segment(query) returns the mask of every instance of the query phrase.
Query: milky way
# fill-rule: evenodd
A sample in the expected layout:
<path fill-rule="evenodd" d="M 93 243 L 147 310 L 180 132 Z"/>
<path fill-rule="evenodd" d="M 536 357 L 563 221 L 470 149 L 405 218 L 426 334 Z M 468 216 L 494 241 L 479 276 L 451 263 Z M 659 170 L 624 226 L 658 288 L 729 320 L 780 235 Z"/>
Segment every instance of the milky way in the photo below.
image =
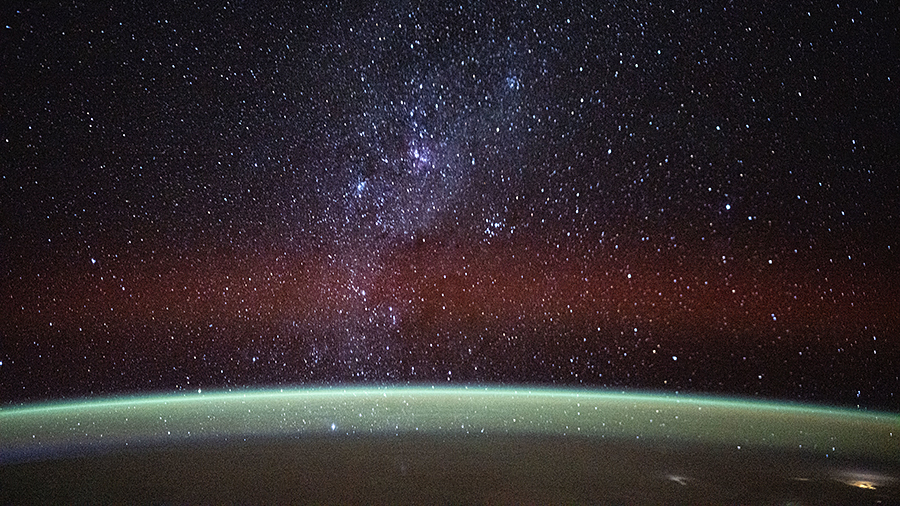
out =
<path fill-rule="evenodd" d="M 313 384 L 502 383 L 721 393 L 897 409 L 900 315 L 898 308 L 898 81 L 896 8 L 807 4 L 772 9 L 623 2 L 608 6 L 523 4 L 509 7 L 381 5 L 343 9 L 287 5 L 254 7 L 239 2 L 100 7 L 77 2 L 15 8 L 4 15 L 0 131 L 5 151 L 0 186 L 0 296 L 0 396 L 7 402 L 117 393 Z"/>

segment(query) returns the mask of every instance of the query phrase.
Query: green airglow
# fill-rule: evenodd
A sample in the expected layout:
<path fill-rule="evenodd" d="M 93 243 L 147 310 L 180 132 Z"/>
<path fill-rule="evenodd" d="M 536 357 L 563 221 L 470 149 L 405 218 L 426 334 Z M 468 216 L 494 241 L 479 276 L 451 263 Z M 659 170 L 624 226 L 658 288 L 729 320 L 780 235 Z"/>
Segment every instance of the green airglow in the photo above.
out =
<path fill-rule="evenodd" d="M 758 448 L 805 449 L 824 456 L 866 455 L 900 460 L 900 415 L 816 406 L 726 398 L 663 394 L 529 388 L 456 387 L 347 387 L 202 393 L 104 399 L 93 401 L 60 402 L 0 408 L 0 455 L 56 448 L 174 442 L 205 438 L 224 440 L 252 437 L 297 437 L 332 434 L 336 436 L 435 434 L 450 436 L 544 435 L 660 441 L 676 444 L 703 444 L 732 446 L 736 451 Z"/>

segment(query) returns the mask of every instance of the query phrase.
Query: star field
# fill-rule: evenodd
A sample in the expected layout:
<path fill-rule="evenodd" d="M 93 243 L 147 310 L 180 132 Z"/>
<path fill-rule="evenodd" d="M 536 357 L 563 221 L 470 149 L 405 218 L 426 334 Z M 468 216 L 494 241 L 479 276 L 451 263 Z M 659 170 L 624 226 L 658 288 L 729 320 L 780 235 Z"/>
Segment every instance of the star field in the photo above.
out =
<path fill-rule="evenodd" d="M 875 1 L 864 5 L 805 3 L 759 9 L 736 6 L 623 2 L 612 5 L 413 5 L 401 2 L 348 8 L 232 2 L 161 3 L 151 8 L 72 2 L 4 7 L 0 83 L 0 259 L 0 397 L 6 403 L 104 394 L 287 385 L 462 383 L 558 385 L 719 393 L 897 410 L 900 391 L 898 166 L 900 139 L 896 8 Z"/>

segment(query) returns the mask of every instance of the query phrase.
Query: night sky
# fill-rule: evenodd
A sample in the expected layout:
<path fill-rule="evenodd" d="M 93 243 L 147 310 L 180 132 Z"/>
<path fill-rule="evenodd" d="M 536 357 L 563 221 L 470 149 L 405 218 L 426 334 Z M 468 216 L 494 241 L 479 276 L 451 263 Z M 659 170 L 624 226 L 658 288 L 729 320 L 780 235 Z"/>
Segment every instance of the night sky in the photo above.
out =
<path fill-rule="evenodd" d="M 798 3 L 627 2 L 557 6 L 541 2 L 491 7 L 492 2 L 434 7 L 406 2 L 340 8 L 269 2 L 149 2 L 150 8 L 97 2 L 16 2 L 0 11 L 0 398 L 3 404 L 104 395 L 310 385 L 519 384 L 735 395 L 900 410 L 900 36 L 900 10 L 894 2 Z"/>

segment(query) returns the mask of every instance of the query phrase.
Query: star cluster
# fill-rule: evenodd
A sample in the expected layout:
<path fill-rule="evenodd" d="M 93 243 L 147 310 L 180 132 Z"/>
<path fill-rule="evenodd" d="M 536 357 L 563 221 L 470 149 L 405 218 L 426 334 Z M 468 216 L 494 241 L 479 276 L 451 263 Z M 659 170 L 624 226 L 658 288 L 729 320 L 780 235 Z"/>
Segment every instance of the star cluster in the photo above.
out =
<path fill-rule="evenodd" d="M 898 410 L 900 379 L 897 163 L 900 159 L 896 9 L 876 3 L 862 7 L 814 3 L 757 8 L 690 3 L 545 4 L 416 6 L 401 2 L 347 7 L 200 1 L 138 7 L 74 2 L 7 7 L 3 25 L 0 211 L 0 397 L 7 402 L 117 393 L 313 384 L 516 383 L 723 393 Z"/>

